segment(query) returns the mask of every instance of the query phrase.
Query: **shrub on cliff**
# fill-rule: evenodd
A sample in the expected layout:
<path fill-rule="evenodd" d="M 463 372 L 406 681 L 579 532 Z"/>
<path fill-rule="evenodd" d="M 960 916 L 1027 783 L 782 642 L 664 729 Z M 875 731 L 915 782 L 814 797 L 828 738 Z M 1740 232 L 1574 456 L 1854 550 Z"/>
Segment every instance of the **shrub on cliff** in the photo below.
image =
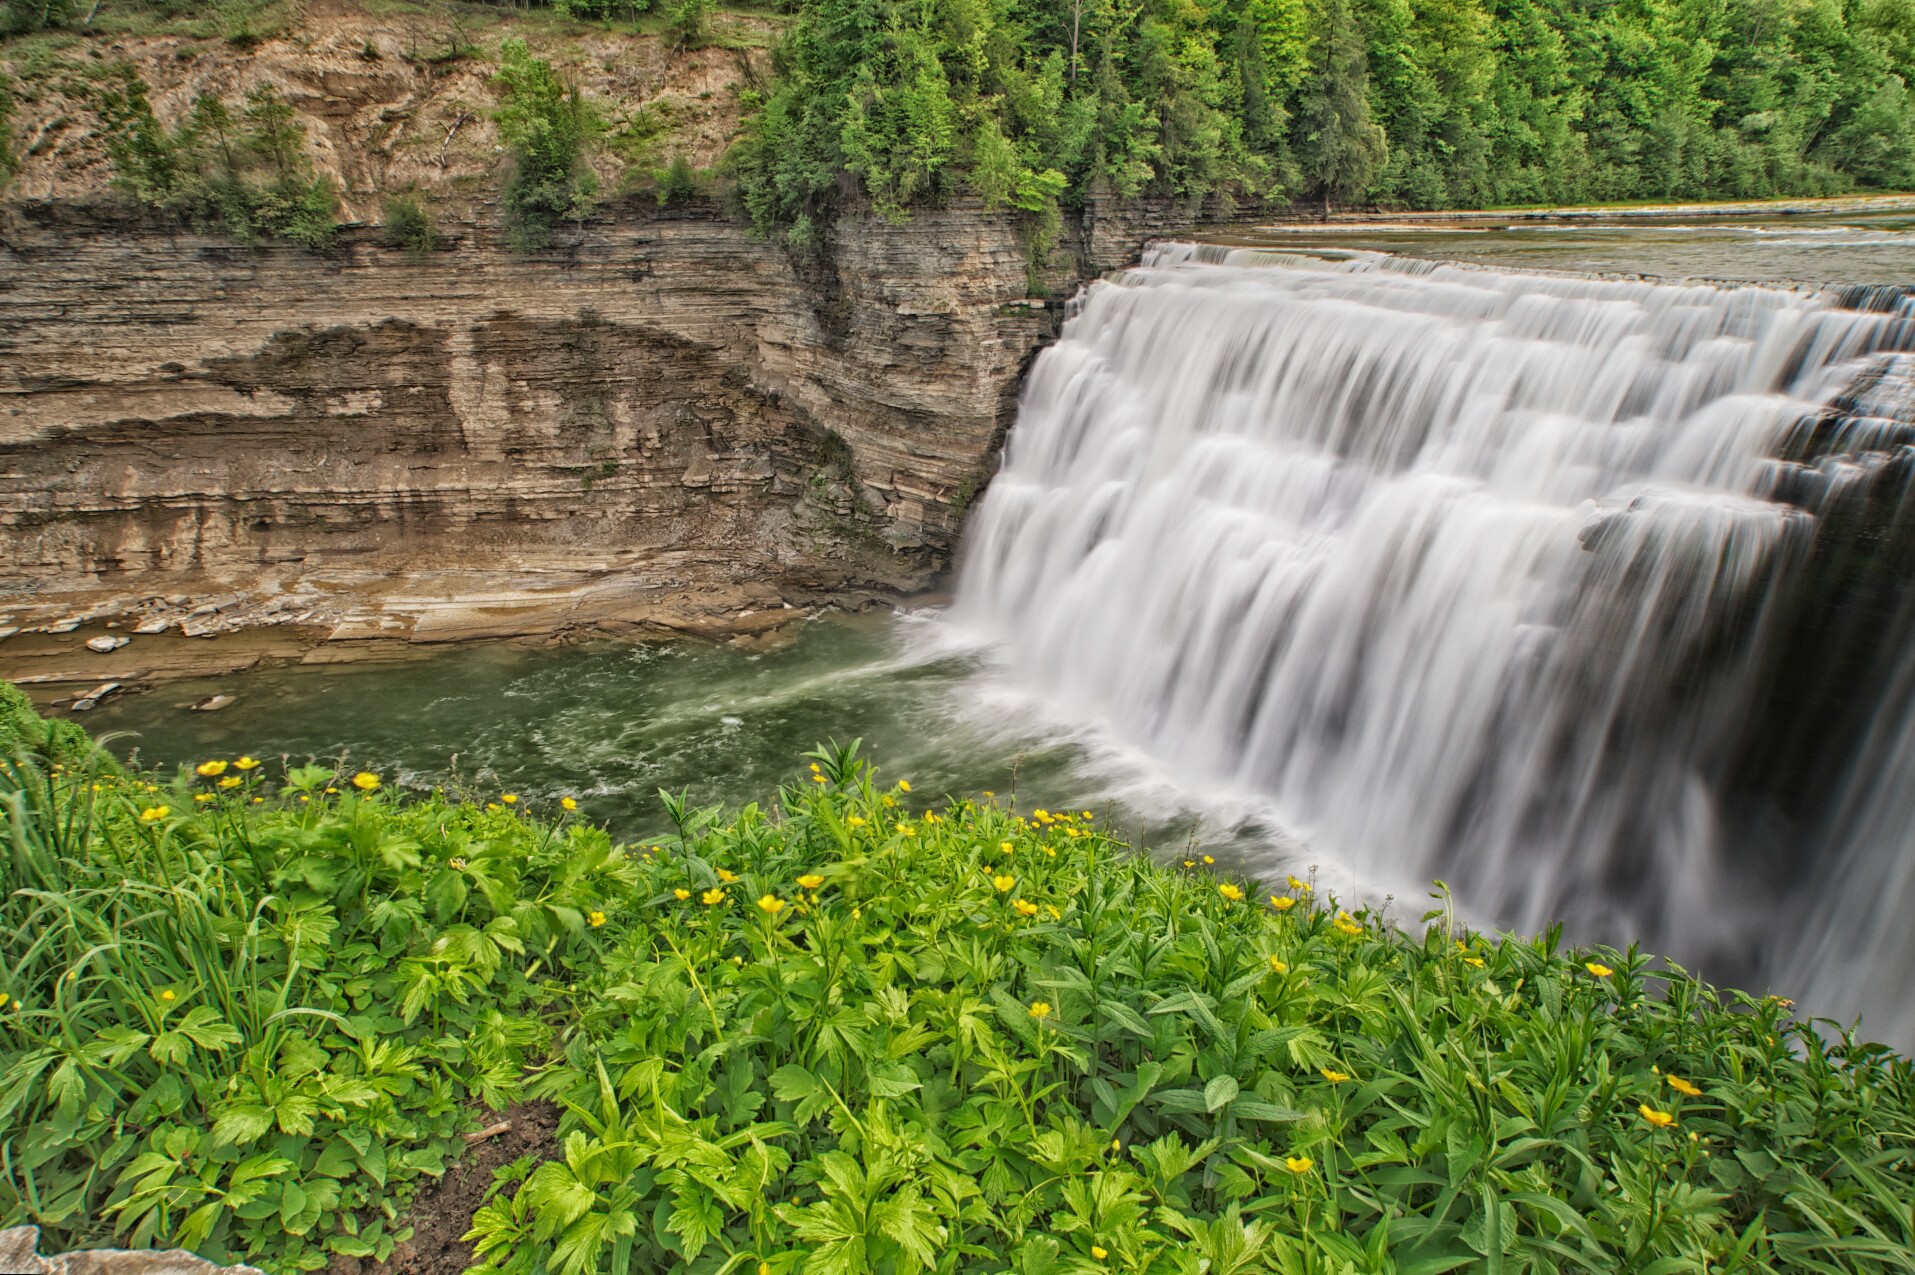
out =
<path fill-rule="evenodd" d="M 581 92 L 547 61 L 533 57 L 522 40 L 506 39 L 496 80 L 504 99 L 495 116 L 502 137 L 510 149 L 510 167 L 503 194 L 506 236 L 514 249 L 526 253 L 550 248 L 559 224 L 582 219 L 592 210 L 598 179 L 586 160 L 589 147 L 603 131 L 602 120 Z"/>
<path fill-rule="evenodd" d="M 401 195 L 387 199 L 383 206 L 381 239 L 386 246 L 406 253 L 416 259 L 423 258 L 441 247 L 441 239 L 428 212 L 415 195 Z"/>
<path fill-rule="evenodd" d="M 336 232 L 337 196 L 327 178 L 315 176 L 304 150 L 304 131 L 291 107 L 270 84 L 251 89 L 237 110 L 219 97 L 205 93 L 196 98 L 185 118 L 171 130 L 156 117 L 144 82 L 129 65 L 121 64 L 106 72 L 96 100 L 108 154 L 115 167 L 114 184 L 145 206 L 245 242 L 272 238 L 316 251 L 329 245 Z"/>

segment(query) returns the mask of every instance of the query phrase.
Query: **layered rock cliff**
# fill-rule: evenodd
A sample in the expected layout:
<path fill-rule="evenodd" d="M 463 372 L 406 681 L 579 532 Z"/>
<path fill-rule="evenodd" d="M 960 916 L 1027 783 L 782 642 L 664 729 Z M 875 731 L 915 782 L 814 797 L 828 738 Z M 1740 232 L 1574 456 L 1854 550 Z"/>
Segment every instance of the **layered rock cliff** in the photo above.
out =
<path fill-rule="evenodd" d="M 663 212 L 649 201 L 615 206 L 543 257 L 512 255 L 484 220 L 444 227 L 446 246 L 420 259 L 382 246 L 373 228 L 350 228 L 331 254 L 235 245 L 58 204 L 19 205 L 0 238 L 0 633 L 109 621 L 129 629 L 196 633 L 249 624 L 297 623 L 327 637 L 437 640 L 589 627 L 731 631 L 773 622 L 785 608 L 892 597 L 930 586 L 947 564 L 969 499 L 989 477 L 1027 359 L 1055 331 L 1060 303 L 1028 297 L 1027 259 L 1012 218 L 963 204 L 900 224 L 845 220 L 821 257 L 795 258 L 709 206 Z M 1083 273 L 1122 265 L 1176 214 L 1090 210 L 1071 227 L 1046 291 L 1062 297 Z M 71 678 L 140 673 L 133 650 L 105 662 L 78 660 Z"/>

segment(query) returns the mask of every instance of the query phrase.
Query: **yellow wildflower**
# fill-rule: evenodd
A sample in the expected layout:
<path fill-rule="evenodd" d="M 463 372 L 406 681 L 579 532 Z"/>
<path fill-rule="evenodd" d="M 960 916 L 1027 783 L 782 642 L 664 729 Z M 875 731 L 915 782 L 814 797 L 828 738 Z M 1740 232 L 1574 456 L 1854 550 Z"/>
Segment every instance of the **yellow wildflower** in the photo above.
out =
<path fill-rule="evenodd" d="M 1468 956 L 1461 957 L 1464 963 L 1480 970 L 1485 967 L 1484 959 Z"/>
<path fill-rule="evenodd" d="M 913 837 L 917 836 L 916 829 L 907 823 L 900 823 L 895 826 L 898 832 L 901 836 Z"/>
<path fill-rule="evenodd" d="M 725 891 L 719 888 L 714 887 L 703 892 L 700 897 L 702 903 L 707 906 L 712 906 L 723 902 L 726 896 Z"/>
<path fill-rule="evenodd" d="M 197 774 L 202 777 L 213 778 L 225 774 L 229 764 L 224 760 L 209 760 L 198 765 L 195 769 Z"/>
<path fill-rule="evenodd" d="M 501 796 L 501 801 L 508 805 L 514 804 L 520 799 L 517 793 L 503 793 Z"/>
<path fill-rule="evenodd" d="M 865 826 L 866 820 L 860 816 L 852 815 L 847 818 L 848 825 L 852 827 L 860 827 Z"/>
<path fill-rule="evenodd" d="M 992 876 L 992 883 L 998 892 L 1007 892 L 1015 886 L 1017 878 L 1008 874 Z"/>
<path fill-rule="evenodd" d="M 1202 856 L 1202 862 L 1206 865 L 1214 865 L 1215 861 L 1213 856 L 1206 854 Z"/>
<path fill-rule="evenodd" d="M 1351 1079 L 1349 1074 L 1327 1068 L 1320 1068 L 1320 1074 L 1332 1085 L 1344 1083 Z"/>
<path fill-rule="evenodd" d="M 230 789 L 238 786 L 242 781 L 241 777 L 236 775 L 230 775 L 219 780 L 217 786 L 223 789 Z"/>
<path fill-rule="evenodd" d="M 821 767 L 816 761 L 809 763 L 808 769 L 814 774 L 821 773 Z"/>
<path fill-rule="evenodd" d="M 1292 875 L 1288 875 L 1286 879 L 1288 884 L 1292 890 L 1303 892 L 1309 892 L 1311 888 L 1307 883 Z"/>
<path fill-rule="evenodd" d="M 201 803 L 211 802 L 215 799 L 215 795 L 210 793 L 199 793 L 194 795 L 194 801 Z"/>
<path fill-rule="evenodd" d="M 722 883 L 729 884 L 737 882 L 739 879 L 738 875 L 725 868 L 718 868 L 717 873 L 719 879 Z"/>
<path fill-rule="evenodd" d="M 1591 975 L 1600 978 L 1610 977 L 1614 972 L 1611 968 L 1596 962 L 1585 962 L 1584 967 Z"/>
<path fill-rule="evenodd" d="M 1689 1081 L 1672 1074 L 1665 1077 L 1666 1083 L 1673 1089 L 1686 1096 L 1693 1097 L 1701 1096 L 1702 1090 Z"/>
<path fill-rule="evenodd" d="M 827 778 L 819 773 L 812 776 L 812 781 L 817 784 L 823 785 L 828 783 Z"/>
<path fill-rule="evenodd" d="M 775 917 L 786 905 L 785 901 L 768 892 L 757 900 L 757 906 L 768 915 Z"/>
<path fill-rule="evenodd" d="M 367 771 L 362 771 L 355 774 L 352 779 L 352 784 L 357 788 L 366 792 L 376 791 L 381 785 L 381 780 L 378 775 Z"/>
<path fill-rule="evenodd" d="M 912 792 L 911 786 L 908 780 L 900 780 L 898 784 L 899 789 L 906 793 Z"/>
<path fill-rule="evenodd" d="M 1340 933 L 1350 937 L 1360 936 L 1363 932 L 1362 927 L 1350 919 L 1340 917 L 1333 922 L 1333 928 Z"/>
<path fill-rule="evenodd" d="M 887 794 L 881 796 L 880 801 L 885 808 L 895 808 L 896 800 Z"/>
<path fill-rule="evenodd" d="M 691 896 L 691 891 L 681 887 L 674 889 L 674 895 L 680 901 L 688 900 Z"/>
<path fill-rule="evenodd" d="M 258 767 L 261 763 L 256 759 L 248 755 L 243 755 L 233 763 L 234 767 L 242 771 L 249 771 Z"/>
<path fill-rule="evenodd" d="M 1047 1002 L 1039 1001 L 1033 1001 L 1029 1006 L 1032 1017 L 1040 1019 L 1048 1017 L 1052 1013 L 1052 1008 Z"/>
<path fill-rule="evenodd" d="M 1195 860 L 1189 859 L 1184 859 L 1181 865 L 1185 868 L 1194 868 L 1196 865 Z"/>
<path fill-rule="evenodd" d="M 1044 849 L 1046 857 L 1056 857 L 1057 852 L 1055 847 L 1046 845 Z"/>
<path fill-rule="evenodd" d="M 1314 1166 L 1313 1160 L 1306 1156 L 1285 1157 L 1284 1164 L 1286 1169 L 1294 1175 L 1300 1176 L 1309 1172 Z"/>
<path fill-rule="evenodd" d="M 1648 1104 L 1639 1104 L 1639 1112 L 1644 1120 L 1655 1128 L 1662 1129 L 1667 1128 L 1675 1123 L 1675 1116 L 1671 1113 L 1657 1109 Z"/>
<path fill-rule="evenodd" d="M 1063 915 L 1060 908 L 1053 904 L 1046 904 L 1045 909 L 1054 920 L 1061 920 Z"/>
<path fill-rule="evenodd" d="M 606 921 L 606 914 L 602 911 L 595 910 L 588 913 L 587 918 L 588 923 L 591 927 L 595 928 L 603 926 Z"/>
<path fill-rule="evenodd" d="M 578 810 L 578 801 L 573 797 L 568 795 L 562 796 L 560 802 L 562 809 L 569 812 Z"/>
<path fill-rule="evenodd" d="M 1231 883 L 1224 883 L 1218 887 L 1220 895 L 1227 900 L 1234 902 L 1242 900 L 1244 896 L 1242 889 Z"/>
<path fill-rule="evenodd" d="M 170 812 L 170 807 L 163 805 L 143 809 L 139 817 L 142 822 L 156 822 L 165 818 Z"/>
<path fill-rule="evenodd" d="M 1287 974 L 1290 970 L 1288 964 L 1278 957 L 1273 955 L 1269 959 L 1269 964 L 1272 972 L 1280 975 Z"/>
<path fill-rule="evenodd" d="M 1280 912 L 1285 912 L 1295 906 L 1296 901 L 1293 897 L 1273 895 L 1269 896 L 1273 908 Z"/>
<path fill-rule="evenodd" d="M 1017 899 L 1012 901 L 1014 907 L 1020 915 L 1027 917 L 1035 916 L 1039 909 L 1036 905 L 1022 899 Z"/>
<path fill-rule="evenodd" d="M 170 989 L 165 989 L 160 992 L 159 999 L 164 1002 L 173 1002 L 176 998 L 176 994 Z"/>
<path fill-rule="evenodd" d="M 815 891 L 823 884 L 825 879 L 821 874 L 812 873 L 798 877 L 795 882 L 805 890 Z"/>
<path fill-rule="evenodd" d="M 1105 1260 L 1108 1256 L 1108 1251 L 1102 1247 L 1097 1245 L 1092 1245 L 1090 1250 L 1093 1258 L 1099 1261 Z"/>
<path fill-rule="evenodd" d="M 4 1008 L 9 1002 L 11 998 L 7 993 L 0 993 L 0 1008 Z"/>
<path fill-rule="evenodd" d="M 1001 853 L 1008 855 L 1014 853 L 1014 846 L 1012 842 L 1008 841 L 1000 841 L 998 848 Z"/>

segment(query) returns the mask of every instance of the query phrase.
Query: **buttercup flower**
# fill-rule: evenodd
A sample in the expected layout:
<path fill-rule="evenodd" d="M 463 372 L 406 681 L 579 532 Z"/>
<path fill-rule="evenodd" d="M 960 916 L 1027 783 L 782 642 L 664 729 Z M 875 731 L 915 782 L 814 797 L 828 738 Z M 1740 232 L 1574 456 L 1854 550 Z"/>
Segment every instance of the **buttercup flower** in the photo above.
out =
<path fill-rule="evenodd" d="M 1606 978 L 1611 976 L 1614 972 L 1611 968 L 1596 962 L 1585 962 L 1584 967 L 1588 973 L 1599 978 Z"/>
<path fill-rule="evenodd" d="M 241 777 L 234 775 L 230 775 L 219 780 L 217 786 L 223 789 L 230 789 L 238 786 L 242 781 Z"/>
<path fill-rule="evenodd" d="M 1239 901 L 1244 897 L 1243 891 L 1233 883 L 1224 883 L 1218 887 L 1222 897 L 1232 902 Z"/>
<path fill-rule="evenodd" d="M 160 992 L 159 999 L 164 1002 L 173 1002 L 176 998 L 176 994 L 170 989 L 165 989 Z"/>
<path fill-rule="evenodd" d="M 365 792 L 376 791 L 381 785 L 381 779 L 377 774 L 366 771 L 362 771 L 355 774 L 352 779 L 353 786 Z"/>
<path fill-rule="evenodd" d="M 1671 1113 L 1657 1109 L 1645 1102 L 1639 1105 L 1638 1109 L 1641 1116 L 1646 1122 L 1658 1129 L 1665 1129 L 1675 1124 L 1675 1116 Z"/>
<path fill-rule="evenodd" d="M 738 882 L 739 876 L 727 869 L 719 868 L 717 874 L 721 882 L 728 884 Z"/>
<path fill-rule="evenodd" d="M 1215 861 L 1213 856 L 1206 854 L 1202 856 L 1202 860 L 1205 865 L 1214 865 Z"/>
<path fill-rule="evenodd" d="M 1314 1166 L 1313 1160 L 1306 1156 L 1285 1157 L 1284 1164 L 1286 1169 L 1294 1175 L 1300 1176 L 1309 1172 Z"/>
<path fill-rule="evenodd" d="M 508 805 L 514 804 L 520 799 L 517 793 L 503 793 L 501 796 L 501 801 Z"/>
<path fill-rule="evenodd" d="M 1012 901 L 1014 907 L 1020 915 L 1027 917 L 1033 916 L 1039 911 L 1037 906 L 1022 899 L 1017 899 Z"/>
<path fill-rule="evenodd" d="M 1293 875 L 1288 875 L 1286 879 L 1288 884 L 1293 891 L 1309 892 L 1311 888 L 1307 883 L 1299 879 Z"/>
<path fill-rule="evenodd" d="M 1105 1260 L 1108 1256 L 1108 1251 L 1102 1247 L 1097 1245 L 1092 1245 L 1090 1250 L 1093 1258 L 1099 1261 Z"/>
<path fill-rule="evenodd" d="M 1269 959 L 1269 964 L 1272 972 L 1280 975 L 1287 974 L 1290 970 L 1288 964 L 1278 957 L 1273 955 Z"/>
<path fill-rule="evenodd" d="M 143 822 L 156 822 L 165 818 L 170 812 L 170 807 L 163 805 L 143 809 L 138 817 Z"/>
<path fill-rule="evenodd" d="M 908 793 L 912 790 L 909 781 L 905 780 L 900 780 L 898 786 L 901 791 Z"/>
<path fill-rule="evenodd" d="M 1351 1079 L 1349 1074 L 1327 1068 L 1320 1068 L 1320 1074 L 1332 1085 L 1344 1083 Z"/>
<path fill-rule="evenodd" d="M 197 774 L 202 777 L 213 778 L 223 775 L 229 766 L 225 760 L 209 760 L 198 765 L 195 769 Z"/>
<path fill-rule="evenodd" d="M 248 755 L 243 755 L 233 763 L 234 767 L 242 771 L 250 771 L 257 768 L 261 763 L 256 759 Z"/>
<path fill-rule="evenodd" d="M 603 926 L 606 921 L 606 914 L 602 911 L 595 910 L 588 913 L 587 918 L 588 923 L 591 927 L 595 928 Z"/>
<path fill-rule="evenodd" d="M 1461 958 L 1464 963 L 1478 969 L 1485 968 L 1485 963 L 1483 959 L 1470 956 L 1465 956 Z"/>
<path fill-rule="evenodd" d="M 1286 912 L 1295 906 L 1296 899 L 1286 896 L 1270 895 L 1270 900 L 1273 908 L 1280 912 Z"/>
<path fill-rule="evenodd" d="M 1344 917 L 1340 917 L 1333 922 L 1333 928 L 1343 935 L 1351 937 L 1360 936 L 1363 932 L 1362 927 L 1358 925 L 1351 919 Z"/>
<path fill-rule="evenodd" d="M 787 905 L 784 901 L 767 892 L 757 900 L 757 906 L 768 915 L 775 917 Z"/>
<path fill-rule="evenodd" d="M 805 890 L 815 891 L 823 884 L 825 879 L 821 874 L 812 873 L 798 877 L 795 882 Z"/>
<path fill-rule="evenodd" d="M 727 897 L 722 889 L 714 887 L 703 892 L 700 896 L 701 902 L 707 906 L 712 906 L 720 903 Z"/>
<path fill-rule="evenodd" d="M 847 824 L 852 827 L 860 827 L 865 826 L 866 820 L 859 816 L 853 815 L 847 817 Z"/>
<path fill-rule="evenodd" d="M 574 811 L 578 808 L 578 801 L 573 797 L 568 795 L 562 797 L 560 802 L 562 809 L 569 812 Z"/>
<path fill-rule="evenodd" d="M 674 894 L 677 899 L 681 901 L 688 900 L 691 896 L 691 892 L 683 887 L 674 889 Z"/>
<path fill-rule="evenodd" d="M 1666 1083 L 1677 1092 L 1690 1097 L 1699 1097 L 1702 1092 L 1699 1087 L 1684 1079 L 1672 1074 L 1665 1077 Z"/>
<path fill-rule="evenodd" d="M 992 877 L 992 883 L 998 892 L 1007 892 L 1015 886 L 1017 880 L 1014 876 L 1006 874 Z"/>
<path fill-rule="evenodd" d="M 1030 1006 L 1030 1012 L 1033 1017 L 1041 1019 L 1049 1016 L 1053 1009 L 1048 1003 L 1041 1001 L 1033 1001 Z"/>

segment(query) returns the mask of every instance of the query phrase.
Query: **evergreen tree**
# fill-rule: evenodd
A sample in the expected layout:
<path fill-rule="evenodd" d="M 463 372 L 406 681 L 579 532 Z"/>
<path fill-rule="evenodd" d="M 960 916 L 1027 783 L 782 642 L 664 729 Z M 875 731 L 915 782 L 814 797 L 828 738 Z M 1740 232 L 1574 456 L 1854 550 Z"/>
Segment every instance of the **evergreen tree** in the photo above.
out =
<path fill-rule="evenodd" d="M 1381 171 L 1389 156 L 1388 142 L 1383 128 L 1372 119 L 1369 101 L 1369 69 L 1364 39 L 1348 0 L 1325 0 L 1318 67 L 1302 94 L 1299 115 L 1303 175 L 1322 200 L 1326 218 L 1333 201 L 1348 201 L 1363 193 Z"/>

